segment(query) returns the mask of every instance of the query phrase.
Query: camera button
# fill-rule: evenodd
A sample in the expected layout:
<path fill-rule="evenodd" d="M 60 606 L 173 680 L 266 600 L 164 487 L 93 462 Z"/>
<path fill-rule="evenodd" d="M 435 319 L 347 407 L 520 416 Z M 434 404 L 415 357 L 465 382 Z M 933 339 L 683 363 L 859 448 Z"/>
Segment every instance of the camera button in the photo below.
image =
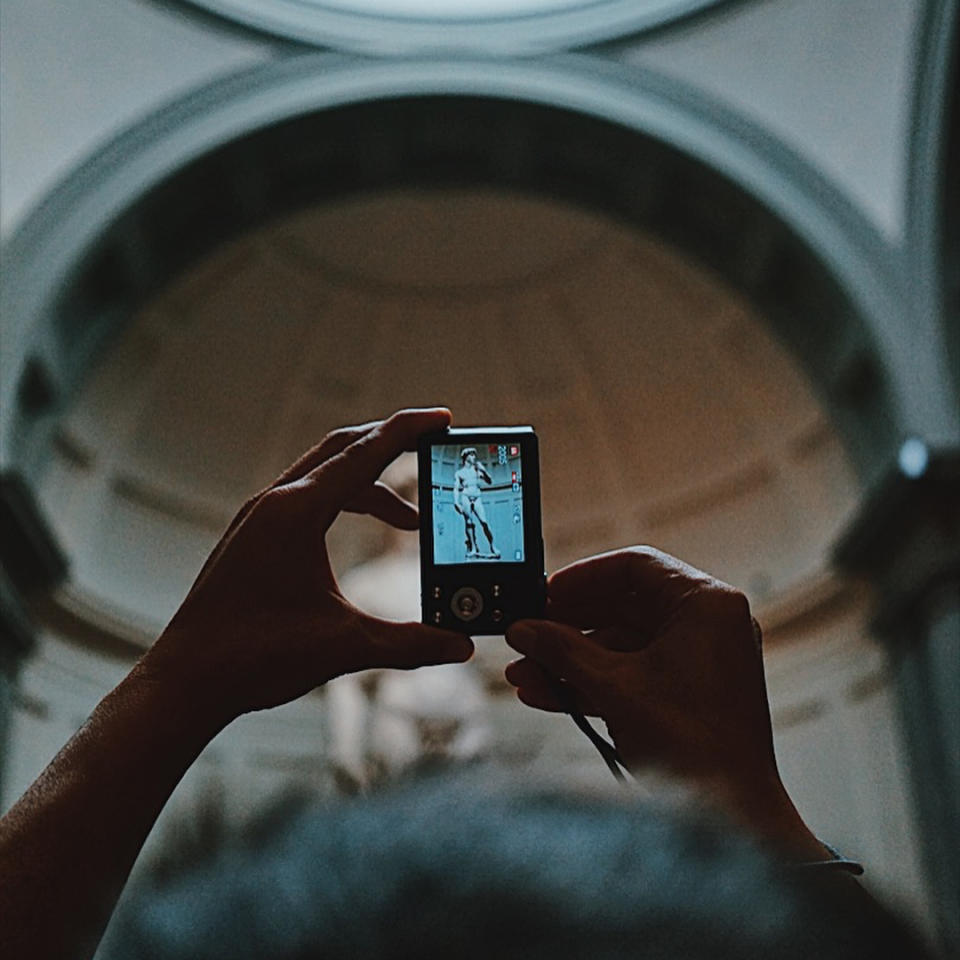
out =
<path fill-rule="evenodd" d="M 434 599 L 440 599 L 442 596 L 442 588 L 439 586 L 434 586 L 432 590 L 432 595 Z"/>
<path fill-rule="evenodd" d="M 502 610 L 498 609 L 494 609 L 491 613 L 491 618 L 493 622 L 498 623 L 502 620 L 504 615 Z"/>
<path fill-rule="evenodd" d="M 439 611 L 435 611 L 433 615 L 433 619 L 435 623 L 440 624 L 442 621 L 442 613 Z"/>
<path fill-rule="evenodd" d="M 499 584 L 494 584 L 491 589 L 492 597 L 500 597 L 502 588 Z"/>
<path fill-rule="evenodd" d="M 470 621 L 476 619 L 483 610 L 483 599 L 480 593 L 473 587 L 462 587 L 453 594 L 450 606 L 455 616 L 464 621 Z"/>

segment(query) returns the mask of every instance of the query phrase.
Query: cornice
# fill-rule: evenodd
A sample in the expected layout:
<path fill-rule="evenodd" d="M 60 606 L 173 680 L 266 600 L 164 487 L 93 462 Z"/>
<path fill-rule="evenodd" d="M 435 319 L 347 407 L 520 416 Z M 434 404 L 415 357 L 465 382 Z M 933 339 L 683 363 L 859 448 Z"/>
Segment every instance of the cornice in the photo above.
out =
<path fill-rule="evenodd" d="M 579 3 L 557 4 L 560 9 L 529 13 L 473 15 L 439 13 L 432 16 L 362 12 L 360 3 L 329 3 L 322 0 L 186 0 L 186 5 L 256 31 L 316 47 L 375 56 L 463 55 L 472 56 L 527 56 L 576 49 L 657 30 L 740 0 L 583 0 Z"/>

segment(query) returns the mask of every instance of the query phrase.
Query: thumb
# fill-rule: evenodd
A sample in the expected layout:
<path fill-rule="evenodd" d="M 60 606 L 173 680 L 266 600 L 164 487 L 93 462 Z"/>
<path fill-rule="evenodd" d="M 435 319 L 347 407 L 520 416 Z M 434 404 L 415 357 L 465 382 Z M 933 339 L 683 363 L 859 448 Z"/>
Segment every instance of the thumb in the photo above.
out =
<path fill-rule="evenodd" d="M 470 659 L 475 649 L 472 641 L 463 635 L 414 622 L 402 623 L 383 620 L 370 617 L 364 632 L 366 636 L 365 650 L 361 657 L 364 662 L 356 669 L 383 668 L 413 669 L 422 666 L 464 662 Z"/>
<path fill-rule="evenodd" d="M 579 691 L 588 696 L 602 681 L 604 676 L 616 669 L 616 664 L 612 662 L 616 655 L 593 641 L 576 628 L 548 621 L 522 620 L 512 625 L 506 632 L 507 643 L 516 650 L 540 664 L 553 677 L 570 681 Z"/>

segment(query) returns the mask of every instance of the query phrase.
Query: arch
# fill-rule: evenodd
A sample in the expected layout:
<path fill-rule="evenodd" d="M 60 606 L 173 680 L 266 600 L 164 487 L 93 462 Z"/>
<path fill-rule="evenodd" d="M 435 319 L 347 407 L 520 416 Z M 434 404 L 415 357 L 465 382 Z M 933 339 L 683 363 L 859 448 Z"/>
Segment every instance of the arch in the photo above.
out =
<path fill-rule="evenodd" d="M 414 0 L 372 3 L 349 0 L 337 3 L 326 0 L 188 0 L 193 6 L 241 24 L 299 42 L 367 54 L 392 55 L 458 51 L 499 55 L 528 55 L 586 46 L 658 28 L 690 17 L 732 0 L 531 0 L 509 3 L 504 0 L 475 0 L 473 12 L 464 12 L 465 4 L 450 2 L 451 12 L 438 11 L 436 2 L 428 5 L 429 12 Z"/>
<path fill-rule="evenodd" d="M 42 465 L 49 428 L 106 337 L 157 286 L 205 249 L 272 215 L 322 197 L 407 183 L 480 183 L 544 193 L 597 207 L 653 233 L 717 271 L 758 305 L 817 386 L 863 475 L 869 479 L 897 444 L 899 398 L 874 343 L 872 326 L 899 310 L 888 251 L 874 230 L 826 181 L 775 141 L 701 95 L 657 74 L 576 55 L 496 64 L 481 60 L 363 61 L 339 55 L 313 54 L 290 58 L 212 84 L 150 116 L 92 157 L 46 199 L 3 250 L 7 279 L 1 291 L 6 343 L 0 374 L 0 465 L 31 474 Z"/>

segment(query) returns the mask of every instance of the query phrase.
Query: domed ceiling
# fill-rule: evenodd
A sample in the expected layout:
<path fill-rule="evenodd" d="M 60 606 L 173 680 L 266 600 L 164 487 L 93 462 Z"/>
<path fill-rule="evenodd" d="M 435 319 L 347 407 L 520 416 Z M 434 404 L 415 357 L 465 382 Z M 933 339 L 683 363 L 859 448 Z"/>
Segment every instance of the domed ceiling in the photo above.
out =
<path fill-rule="evenodd" d="M 173 612 L 207 553 L 239 504 L 333 426 L 376 418 L 404 405 L 447 404 L 458 424 L 533 423 L 541 436 L 545 538 L 550 569 L 581 555 L 633 542 L 653 542 L 741 586 L 761 605 L 803 587 L 823 571 L 828 548 L 855 502 L 856 484 L 840 444 L 804 377 L 747 304 L 708 273 L 629 227 L 559 202 L 481 190 L 369 194 L 314 207 L 238 239 L 171 283 L 124 327 L 64 419 L 41 498 L 73 561 L 73 602 L 125 631 L 151 636 Z M 382 536 L 373 521 L 345 516 L 330 535 L 336 567 L 345 570 L 378 552 Z"/>

